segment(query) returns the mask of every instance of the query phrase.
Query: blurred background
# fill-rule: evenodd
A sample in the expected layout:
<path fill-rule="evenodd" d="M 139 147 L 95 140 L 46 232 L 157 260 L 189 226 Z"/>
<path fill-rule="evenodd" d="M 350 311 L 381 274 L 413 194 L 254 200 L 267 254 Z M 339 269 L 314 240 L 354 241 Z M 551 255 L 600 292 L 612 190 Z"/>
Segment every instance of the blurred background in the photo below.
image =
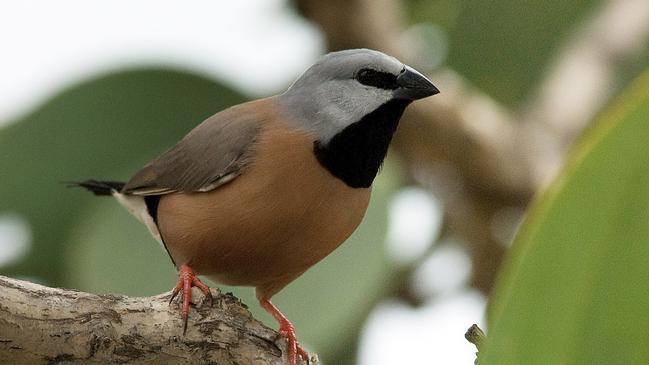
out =
<path fill-rule="evenodd" d="M 364 46 L 384 51 L 428 74 L 443 93 L 411 106 L 404 117 L 391 152 L 377 180 L 371 205 L 363 224 L 347 243 L 275 297 L 274 302 L 295 324 L 299 338 L 307 348 L 318 353 L 323 363 L 372 365 L 413 363 L 425 357 L 430 364 L 472 364 L 475 348 L 462 337 L 472 323 L 484 324 L 485 308 L 501 262 L 531 198 L 555 175 L 571 145 L 612 97 L 649 64 L 649 8 L 644 0 L 515 1 L 423 0 L 265 0 L 177 2 L 154 0 L 97 2 L 66 0 L 54 2 L 29 0 L 0 3 L 0 257 L 0 273 L 45 284 L 93 292 L 147 296 L 170 290 L 176 281 L 175 268 L 147 231 L 112 199 L 97 199 L 84 191 L 65 188 L 64 182 L 90 178 L 124 180 L 205 118 L 233 104 L 283 91 L 302 71 L 327 51 Z M 274 327 L 274 321 L 258 307 L 251 288 L 221 288 L 239 295 L 259 319 Z"/>

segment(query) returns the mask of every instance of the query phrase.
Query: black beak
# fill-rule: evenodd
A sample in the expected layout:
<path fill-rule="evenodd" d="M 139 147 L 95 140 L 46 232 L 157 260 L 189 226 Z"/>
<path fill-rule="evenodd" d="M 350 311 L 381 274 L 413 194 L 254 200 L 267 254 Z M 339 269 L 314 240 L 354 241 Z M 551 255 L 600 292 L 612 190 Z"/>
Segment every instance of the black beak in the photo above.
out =
<path fill-rule="evenodd" d="M 409 66 L 405 66 L 404 70 L 398 75 L 396 80 L 399 87 L 394 91 L 394 97 L 398 99 L 415 100 L 438 94 L 440 91 L 432 83 L 432 82 L 423 75 Z"/>

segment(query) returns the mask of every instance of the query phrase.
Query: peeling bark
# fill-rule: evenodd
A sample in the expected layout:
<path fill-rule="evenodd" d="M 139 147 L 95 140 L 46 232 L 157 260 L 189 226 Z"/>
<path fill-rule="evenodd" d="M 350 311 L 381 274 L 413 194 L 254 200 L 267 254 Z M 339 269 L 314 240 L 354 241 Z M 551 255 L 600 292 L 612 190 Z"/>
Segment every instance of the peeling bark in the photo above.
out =
<path fill-rule="evenodd" d="M 183 336 L 178 304 L 168 304 L 170 293 L 141 298 L 113 295 L 98 295 L 69 290 L 48 287 L 0 276 L 0 362 L 16 364 L 102 364 L 113 363 L 136 364 L 207 364 L 232 365 L 253 364 L 272 365 L 289 364 L 283 352 L 287 343 L 283 340 L 276 343 L 277 333 L 252 317 L 246 306 L 231 294 L 224 294 L 213 288 L 214 304 L 212 308 L 202 302 L 203 295 L 197 290 L 194 297 L 200 298 L 190 313 L 187 333 Z"/>

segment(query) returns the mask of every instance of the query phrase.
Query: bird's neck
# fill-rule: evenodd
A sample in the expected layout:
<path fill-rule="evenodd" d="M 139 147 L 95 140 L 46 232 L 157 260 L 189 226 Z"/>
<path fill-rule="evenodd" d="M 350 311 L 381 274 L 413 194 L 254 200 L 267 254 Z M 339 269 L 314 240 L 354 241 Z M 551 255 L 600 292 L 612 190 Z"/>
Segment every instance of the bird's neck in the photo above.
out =
<path fill-rule="evenodd" d="M 315 141 L 314 146 L 314 152 L 320 164 L 336 177 L 340 179 L 349 186 L 355 188 L 367 188 L 371 186 L 380 168 L 387 153 L 388 148 L 403 112 L 410 102 L 405 100 L 390 100 L 362 118 L 361 120 L 350 125 L 332 138 L 325 144 Z"/>

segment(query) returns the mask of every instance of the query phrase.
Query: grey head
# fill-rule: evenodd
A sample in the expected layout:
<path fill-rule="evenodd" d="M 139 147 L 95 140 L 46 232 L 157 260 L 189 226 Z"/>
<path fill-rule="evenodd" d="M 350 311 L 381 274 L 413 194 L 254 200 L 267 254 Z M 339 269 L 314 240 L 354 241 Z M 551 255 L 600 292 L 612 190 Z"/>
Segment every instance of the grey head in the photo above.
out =
<path fill-rule="evenodd" d="M 299 127 L 313 133 L 319 142 L 325 144 L 344 129 L 360 120 L 391 100 L 399 100 L 412 101 L 436 94 L 440 91 L 423 75 L 395 58 L 380 52 L 368 49 L 353 49 L 326 54 L 302 74 L 279 98 L 280 109 Z"/>

